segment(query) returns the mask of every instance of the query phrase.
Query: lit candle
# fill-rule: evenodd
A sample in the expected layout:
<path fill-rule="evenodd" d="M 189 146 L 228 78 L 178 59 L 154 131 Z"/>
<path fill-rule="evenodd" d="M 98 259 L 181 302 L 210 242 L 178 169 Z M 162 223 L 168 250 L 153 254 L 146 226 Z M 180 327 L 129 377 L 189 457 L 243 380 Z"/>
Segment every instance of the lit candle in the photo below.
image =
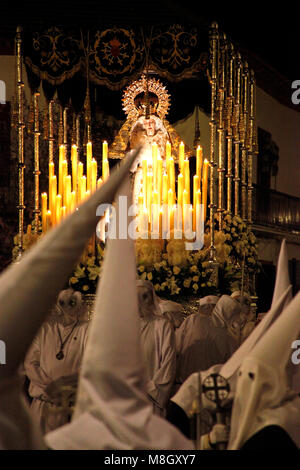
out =
<path fill-rule="evenodd" d="M 197 191 L 200 190 L 200 182 L 199 177 L 198 175 L 194 175 L 193 180 L 193 204 L 195 207 L 196 195 Z"/>
<path fill-rule="evenodd" d="M 80 203 L 81 201 L 81 179 L 83 175 L 83 164 L 82 162 L 78 162 L 77 175 L 77 197 L 76 195 L 77 200 L 76 202 Z"/>
<path fill-rule="evenodd" d="M 204 207 L 204 223 L 206 219 L 207 204 L 207 200 L 208 180 L 208 171 L 209 163 L 207 159 L 204 160 L 203 169 L 202 189 L 202 203 Z"/>
<path fill-rule="evenodd" d="M 64 179 L 64 183 L 63 202 L 63 206 L 67 208 L 66 209 L 68 212 L 70 208 L 71 190 L 71 177 L 70 175 L 66 175 Z"/>
<path fill-rule="evenodd" d="M 97 181 L 97 189 L 99 189 L 103 182 L 102 178 L 99 178 Z"/>
<path fill-rule="evenodd" d="M 63 179 L 62 164 L 64 160 L 65 162 L 65 147 L 64 145 L 60 145 L 59 150 L 59 186 L 58 190 L 59 194 L 62 194 L 63 188 Z"/>
<path fill-rule="evenodd" d="M 169 175 L 165 174 L 163 176 L 163 182 L 162 187 L 163 185 L 162 192 L 162 198 L 163 204 L 167 204 L 168 202 L 168 176 Z"/>
<path fill-rule="evenodd" d="M 107 160 L 108 158 L 108 145 L 107 141 L 103 141 L 102 146 L 102 158 L 103 160 Z"/>
<path fill-rule="evenodd" d="M 153 181 L 154 189 L 158 188 L 157 187 L 157 164 L 158 148 L 156 143 L 152 143 L 152 158 L 153 176 Z"/>
<path fill-rule="evenodd" d="M 51 221 L 52 225 L 55 225 L 56 221 L 56 206 L 57 186 L 57 178 L 55 174 L 51 179 L 51 188 L 49 196 L 49 206 L 51 214 Z"/>
<path fill-rule="evenodd" d="M 71 194 L 70 207 L 70 213 L 74 212 L 76 208 L 76 193 L 74 190 Z"/>
<path fill-rule="evenodd" d="M 194 209 L 194 229 L 196 232 L 196 234 L 199 233 L 199 229 L 201 210 L 202 212 L 201 199 L 201 192 L 199 189 L 196 193 Z"/>
<path fill-rule="evenodd" d="M 51 203 L 52 203 L 51 198 L 51 192 L 52 178 L 54 175 L 55 168 L 54 163 L 55 162 L 50 162 L 49 165 L 49 181 L 48 179 L 49 187 L 49 210 L 52 210 Z"/>
<path fill-rule="evenodd" d="M 72 145 L 71 149 L 71 153 L 72 171 L 72 187 L 73 191 L 77 192 L 77 180 L 78 166 L 77 147 L 76 145 Z"/>
<path fill-rule="evenodd" d="M 56 197 L 56 207 L 55 205 L 56 214 L 55 219 L 57 225 L 60 221 L 61 217 L 62 197 L 59 193 Z"/>
<path fill-rule="evenodd" d="M 172 189 L 173 197 L 175 197 L 175 166 L 174 159 L 171 157 L 169 160 L 169 172 L 170 184 L 169 189 Z M 173 202 L 174 205 L 175 201 L 175 199 Z"/>
<path fill-rule="evenodd" d="M 82 176 L 81 178 L 80 185 L 80 202 L 82 202 L 84 200 L 86 192 L 86 176 Z"/>
<path fill-rule="evenodd" d="M 108 179 L 109 175 L 109 171 L 108 154 L 108 145 L 106 141 L 103 141 L 102 146 L 102 177 L 103 181 L 106 181 Z"/>
<path fill-rule="evenodd" d="M 86 153 L 86 165 L 87 183 L 87 190 L 90 190 L 91 186 L 91 170 L 92 152 L 92 142 L 88 141 L 90 142 L 87 142 Z"/>
<path fill-rule="evenodd" d="M 108 179 L 109 175 L 109 164 L 108 160 L 104 160 L 103 162 L 102 173 L 102 177 L 103 181 L 106 181 Z"/>
<path fill-rule="evenodd" d="M 91 166 L 92 177 L 91 178 L 91 192 L 94 192 L 96 190 L 97 180 L 97 163 L 95 159 L 92 159 Z"/>
<path fill-rule="evenodd" d="M 178 177 L 178 194 L 177 201 L 178 205 L 182 206 L 183 204 L 183 199 L 184 183 L 184 179 L 183 174 L 179 174 Z"/>
<path fill-rule="evenodd" d="M 64 182 L 66 177 L 68 173 L 67 162 L 68 161 L 64 160 L 61 165 L 61 173 L 59 177 L 59 193 L 63 198 L 64 196 L 64 192 L 65 186 Z"/>
<path fill-rule="evenodd" d="M 158 158 L 157 161 L 157 185 L 158 199 L 158 203 L 161 204 L 162 196 L 162 180 L 163 172 L 162 174 L 163 163 L 161 158 Z"/>
<path fill-rule="evenodd" d="M 199 181 L 201 181 L 202 165 L 203 154 L 202 151 L 202 147 L 199 145 L 196 150 L 196 175 L 199 177 Z"/>
<path fill-rule="evenodd" d="M 188 205 L 190 202 L 190 175 L 189 164 L 189 160 L 187 159 L 185 160 L 184 161 L 184 187 L 187 192 L 188 196 Z"/>
<path fill-rule="evenodd" d="M 153 177 L 152 173 L 147 173 L 147 204 L 148 214 L 151 221 L 151 213 L 152 195 L 152 187 Z"/>
<path fill-rule="evenodd" d="M 61 206 L 61 218 L 64 218 L 66 215 L 67 209 L 64 205 L 62 208 Z"/>
<path fill-rule="evenodd" d="M 47 214 L 47 193 L 42 193 L 41 198 L 41 203 L 42 221 L 42 231 L 45 232 L 47 228 L 47 220 L 46 222 Z"/>
<path fill-rule="evenodd" d="M 183 142 L 181 142 L 179 146 L 179 160 L 180 172 L 183 173 L 183 168 L 185 156 L 185 147 Z"/>
<path fill-rule="evenodd" d="M 174 216 L 173 199 L 173 192 L 171 188 L 170 188 L 168 192 L 168 202 L 169 220 L 169 224 L 170 230 L 173 230 L 174 226 Z"/>
<path fill-rule="evenodd" d="M 168 159 L 171 158 L 171 145 L 169 141 L 167 141 L 166 146 L 166 161 L 170 160 Z"/>

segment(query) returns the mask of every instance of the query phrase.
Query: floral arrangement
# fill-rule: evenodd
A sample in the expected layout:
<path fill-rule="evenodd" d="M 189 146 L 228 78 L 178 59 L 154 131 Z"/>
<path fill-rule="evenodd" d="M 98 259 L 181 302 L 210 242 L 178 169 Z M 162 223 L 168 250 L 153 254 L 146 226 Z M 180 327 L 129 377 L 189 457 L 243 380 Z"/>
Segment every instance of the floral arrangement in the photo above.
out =
<path fill-rule="evenodd" d="M 157 294 L 162 297 L 177 300 L 195 296 L 200 297 L 219 293 L 217 287 L 213 285 L 210 279 L 211 273 L 209 268 L 210 246 L 210 228 L 208 223 L 204 237 L 204 245 L 200 251 L 186 251 L 184 239 L 172 239 L 168 241 L 147 239 L 148 240 L 138 239 L 136 243 L 137 278 L 151 281 Z M 242 280 L 242 272 L 244 272 L 244 286 L 249 290 L 246 284 L 249 283 L 249 274 L 258 273 L 259 267 L 256 238 L 247 225 L 239 216 L 234 216 L 224 213 L 222 230 L 219 230 L 219 223 L 216 215 L 215 236 L 216 260 L 219 266 L 219 283 L 222 287 L 222 293 L 231 293 L 235 288 L 240 288 Z M 96 288 L 101 271 L 106 246 L 102 243 L 94 245 L 88 244 L 78 264 L 69 280 L 69 285 L 83 294 L 95 294 Z M 24 249 L 29 248 L 41 234 L 33 234 L 34 222 L 33 227 L 29 226 L 27 232 L 24 236 Z M 18 236 L 16 236 L 13 254 L 17 253 Z"/>

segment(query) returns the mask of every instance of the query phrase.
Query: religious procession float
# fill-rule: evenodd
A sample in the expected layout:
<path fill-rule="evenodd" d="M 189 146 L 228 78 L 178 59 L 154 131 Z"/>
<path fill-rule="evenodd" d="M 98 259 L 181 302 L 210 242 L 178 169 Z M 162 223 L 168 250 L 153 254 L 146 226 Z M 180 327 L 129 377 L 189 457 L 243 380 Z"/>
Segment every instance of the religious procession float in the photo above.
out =
<path fill-rule="evenodd" d="M 92 115 L 90 102 L 91 54 L 86 54 L 86 93 L 83 110 L 79 110 L 48 95 L 43 115 L 39 110 L 40 92 L 33 90 L 29 107 L 24 96 L 22 30 L 18 29 L 16 37 L 16 98 L 12 108 L 12 131 L 17 133 L 18 183 L 18 208 L 19 222 L 13 254 L 16 261 L 33 243 L 75 210 L 109 178 L 111 168 L 131 150 L 143 146 L 132 171 L 133 201 L 137 209 L 136 222 L 136 242 L 137 278 L 151 281 L 159 297 L 185 302 L 211 294 L 217 294 L 222 284 L 222 294 L 238 289 L 245 291 L 256 301 L 255 277 L 259 268 L 256 239 L 251 230 L 252 218 L 252 172 L 253 158 L 258 152 L 255 113 L 255 77 L 237 49 L 218 29 L 214 22 L 209 31 L 209 48 L 205 67 L 210 87 L 209 153 L 204 155 L 199 129 L 195 133 L 194 147 L 190 149 L 167 119 L 172 98 L 162 82 L 158 68 L 149 61 L 149 54 L 140 74 L 123 87 L 122 108 L 126 117 L 118 131 L 109 141 L 102 139 L 100 151 L 95 149 L 92 132 Z M 107 211 L 99 221 L 96 233 L 90 241 L 69 280 L 69 285 L 87 296 L 93 296 L 101 270 L 110 215 Z M 24 218 L 24 186 L 25 164 L 30 159 L 33 171 L 32 184 L 33 200 L 26 203 L 32 204 L 32 220 L 25 227 Z M 201 240 L 200 245 L 195 244 L 195 240 Z M 43 142 L 41 138 L 42 127 L 44 134 Z"/>

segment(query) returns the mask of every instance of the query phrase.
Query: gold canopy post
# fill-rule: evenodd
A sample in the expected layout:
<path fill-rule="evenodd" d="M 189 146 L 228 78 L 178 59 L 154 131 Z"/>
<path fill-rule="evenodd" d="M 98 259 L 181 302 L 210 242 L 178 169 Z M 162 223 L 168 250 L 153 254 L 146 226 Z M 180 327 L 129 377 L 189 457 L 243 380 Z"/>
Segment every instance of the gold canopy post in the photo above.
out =
<path fill-rule="evenodd" d="M 255 136 L 254 128 L 255 124 L 255 79 L 254 72 L 252 69 L 250 72 L 250 106 L 249 129 L 249 144 L 248 167 L 248 224 L 252 225 L 252 205 L 253 183 L 253 157 L 255 154 L 255 144 L 254 140 Z"/>
<path fill-rule="evenodd" d="M 225 209 L 224 204 L 224 189 L 225 159 L 226 147 L 224 118 L 225 104 L 225 77 L 226 55 L 226 37 L 224 33 L 220 42 L 220 73 L 219 78 L 220 82 L 219 87 L 218 111 L 219 115 L 218 136 L 218 211 L 219 229 L 222 230 L 222 225 L 223 213 Z"/>
<path fill-rule="evenodd" d="M 240 131 L 242 147 L 241 170 L 241 206 L 242 204 L 241 216 L 246 223 L 247 219 L 246 213 L 247 211 L 246 207 L 247 203 L 247 172 L 248 154 L 249 120 L 249 113 L 248 109 L 249 101 L 249 71 L 248 64 L 249 63 L 245 62 L 243 68 L 243 113 L 241 121 Z"/>
<path fill-rule="evenodd" d="M 232 214 L 232 184 L 233 176 L 232 169 L 233 147 L 233 117 L 234 95 L 233 81 L 234 79 L 234 67 L 235 55 L 233 45 L 229 43 L 228 48 L 229 69 L 228 86 L 228 94 L 226 102 L 227 119 L 226 123 L 227 137 L 226 135 L 227 143 L 227 172 L 226 176 L 227 184 L 227 210 L 229 214 Z"/>
<path fill-rule="evenodd" d="M 19 25 L 17 29 L 15 42 L 16 46 L 16 60 L 17 82 L 17 104 L 18 122 L 17 126 L 18 134 L 18 207 L 18 259 L 22 254 L 24 249 L 23 245 L 24 217 L 24 212 L 25 208 L 24 201 L 24 168 L 25 170 L 24 158 L 24 99 L 23 95 L 24 91 L 24 84 L 22 78 L 22 29 Z"/>
<path fill-rule="evenodd" d="M 242 64 L 241 57 L 240 53 L 237 53 L 236 74 L 236 83 L 234 113 L 234 162 L 235 166 L 234 181 L 234 215 L 237 216 L 239 215 L 239 208 L 240 186 L 240 132 L 241 106 L 241 82 Z"/>
<path fill-rule="evenodd" d="M 48 133 L 48 141 L 49 159 L 49 163 L 53 163 L 54 151 L 54 146 L 53 117 L 54 100 L 50 100 L 48 106 L 48 124 L 49 128 Z"/>
<path fill-rule="evenodd" d="M 210 82 L 211 86 L 211 107 L 210 130 L 210 202 L 209 206 L 210 210 L 210 233 L 211 239 L 210 250 L 209 269 L 211 272 L 210 280 L 215 287 L 218 282 L 218 265 L 216 259 L 215 236 L 215 220 L 214 220 L 216 205 L 215 205 L 214 182 L 214 176 L 216 164 L 216 143 L 217 125 L 216 118 L 217 84 L 218 70 L 217 72 L 218 62 L 218 45 L 219 41 L 218 24 L 213 22 L 210 31 L 210 50 L 211 72 Z"/>
<path fill-rule="evenodd" d="M 39 168 L 39 139 L 40 135 L 39 124 L 39 99 L 40 93 L 35 92 L 33 101 L 34 105 L 34 220 L 35 224 L 34 229 L 34 233 L 38 235 L 39 229 L 39 218 L 40 214 L 39 193 L 39 177 L 40 173 Z"/>

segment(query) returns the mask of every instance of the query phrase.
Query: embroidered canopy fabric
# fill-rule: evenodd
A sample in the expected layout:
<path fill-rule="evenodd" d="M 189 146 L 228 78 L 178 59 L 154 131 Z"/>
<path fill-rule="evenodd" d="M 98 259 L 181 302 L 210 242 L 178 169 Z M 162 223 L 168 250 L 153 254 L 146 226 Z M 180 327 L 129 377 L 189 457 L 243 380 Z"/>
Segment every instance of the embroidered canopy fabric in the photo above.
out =
<path fill-rule="evenodd" d="M 172 25 L 160 25 L 144 29 L 140 27 L 126 28 L 117 26 L 86 31 L 78 29 L 71 30 L 57 26 L 53 26 L 43 30 L 24 34 L 24 55 L 30 82 L 32 89 L 37 88 L 41 79 L 56 88 L 65 81 L 73 78 L 79 73 L 85 77 L 88 63 L 90 80 L 97 85 L 104 85 L 113 90 L 119 90 L 139 75 L 148 64 L 150 69 L 170 81 L 174 82 L 193 77 L 201 76 L 206 73 L 208 53 L 208 29 L 174 24 Z"/>

